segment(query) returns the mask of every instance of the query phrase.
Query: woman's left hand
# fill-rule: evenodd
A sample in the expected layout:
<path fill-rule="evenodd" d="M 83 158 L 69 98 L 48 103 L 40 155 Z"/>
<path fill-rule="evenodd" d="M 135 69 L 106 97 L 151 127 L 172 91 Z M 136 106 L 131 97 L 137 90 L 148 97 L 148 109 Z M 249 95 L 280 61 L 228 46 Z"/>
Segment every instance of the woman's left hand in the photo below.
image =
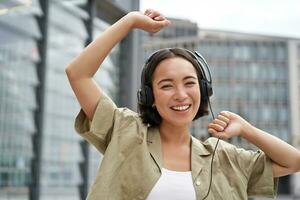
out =
<path fill-rule="evenodd" d="M 228 139 L 234 136 L 242 136 L 243 133 L 246 128 L 246 126 L 250 125 L 248 122 L 238 115 L 234 113 L 227 111 L 222 111 L 208 126 L 208 132 L 213 136 L 218 138 L 227 140 Z"/>

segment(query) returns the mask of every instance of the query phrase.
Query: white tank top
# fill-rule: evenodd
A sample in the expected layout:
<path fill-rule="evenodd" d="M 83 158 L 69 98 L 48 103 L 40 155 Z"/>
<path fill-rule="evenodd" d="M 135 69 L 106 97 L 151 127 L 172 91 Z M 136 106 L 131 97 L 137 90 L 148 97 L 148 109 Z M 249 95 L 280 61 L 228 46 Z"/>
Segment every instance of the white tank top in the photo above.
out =
<path fill-rule="evenodd" d="M 159 179 L 149 194 L 146 200 L 196 200 L 196 196 L 193 184 L 191 171 L 184 172 L 174 171 L 169 170 L 164 168 L 162 168 L 162 173 Z"/>

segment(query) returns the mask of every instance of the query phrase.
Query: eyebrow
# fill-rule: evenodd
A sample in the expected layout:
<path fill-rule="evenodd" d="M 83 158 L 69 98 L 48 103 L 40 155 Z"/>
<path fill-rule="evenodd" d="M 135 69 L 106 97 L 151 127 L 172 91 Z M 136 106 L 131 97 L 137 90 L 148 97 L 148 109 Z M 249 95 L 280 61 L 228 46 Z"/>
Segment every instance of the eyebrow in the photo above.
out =
<path fill-rule="evenodd" d="M 174 80 L 170 78 L 168 78 L 160 80 L 157 84 L 158 85 L 164 82 L 171 82 Z M 187 76 L 183 78 L 183 80 L 192 79 L 198 80 L 197 79 L 195 76 Z"/>

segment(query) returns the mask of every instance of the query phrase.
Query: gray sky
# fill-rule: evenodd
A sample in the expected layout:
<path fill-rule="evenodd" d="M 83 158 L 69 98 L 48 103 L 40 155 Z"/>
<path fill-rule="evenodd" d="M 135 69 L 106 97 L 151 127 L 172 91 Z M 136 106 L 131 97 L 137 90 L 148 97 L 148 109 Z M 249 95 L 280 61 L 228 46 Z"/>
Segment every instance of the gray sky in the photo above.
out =
<path fill-rule="evenodd" d="M 300 0 L 205 0 L 141 0 L 140 5 L 141 11 L 145 11 L 146 8 L 152 8 L 158 10 L 166 16 L 187 19 L 197 23 L 200 28 L 207 28 L 252 33 L 265 34 L 269 35 L 295 37 L 300 38 Z"/>

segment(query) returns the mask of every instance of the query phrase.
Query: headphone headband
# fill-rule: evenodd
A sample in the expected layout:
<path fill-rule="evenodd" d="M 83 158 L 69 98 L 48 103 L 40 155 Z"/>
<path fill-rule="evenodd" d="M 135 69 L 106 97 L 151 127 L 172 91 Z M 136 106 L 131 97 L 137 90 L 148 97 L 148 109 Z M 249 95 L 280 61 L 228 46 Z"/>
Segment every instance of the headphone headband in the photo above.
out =
<path fill-rule="evenodd" d="M 204 78 L 211 84 L 212 84 L 212 80 L 210 70 L 210 68 L 206 60 L 205 59 L 199 52 L 195 51 L 193 52 L 187 49 L 181 48 L 166 48 L 164 49 L 160 49 L 151 54 L 146 60 L 144 68 L 147 66 L 153 57 L 155 55 L 163 50 L 168 50 L 172 51 L 174 49 L 180 49 L 185 51 L 191 55 L 197 62 Z M 204 68 L 203 70 L 203 66 L 205 67 L 208 73 L 208 79 L 207 77 Z"/>

